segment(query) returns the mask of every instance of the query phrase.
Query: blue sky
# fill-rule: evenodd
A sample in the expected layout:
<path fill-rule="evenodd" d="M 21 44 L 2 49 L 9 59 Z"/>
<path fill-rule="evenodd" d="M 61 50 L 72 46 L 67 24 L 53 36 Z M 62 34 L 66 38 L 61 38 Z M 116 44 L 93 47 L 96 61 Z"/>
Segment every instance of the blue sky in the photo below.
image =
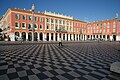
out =
<path fill-rule="evenodd" d="M 2 16 L 8 9 L 9 8 L 23 8 L 30 9 L 33 3 L 34 5 L 35 3 L 35 11 L 39 11 L 44 12 L 46 9 L 46 11 L 50 11 L 59 13 L 68 15 L 72 16 L 76 19 L 82 20 L 86 20 L 91 22 L 94 21 L 110 19 L 113 19 L 114 18 L 116 13 L 120 14 L 120 0 L 0 0 L 0 16 Z"/>

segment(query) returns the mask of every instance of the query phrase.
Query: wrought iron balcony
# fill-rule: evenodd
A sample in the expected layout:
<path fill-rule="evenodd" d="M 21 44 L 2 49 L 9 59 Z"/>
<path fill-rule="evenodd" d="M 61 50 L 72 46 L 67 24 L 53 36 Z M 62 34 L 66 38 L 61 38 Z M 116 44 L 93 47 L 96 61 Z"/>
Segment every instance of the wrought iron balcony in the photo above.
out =
<path fill-rule="evenodd" d="M 116 32 L 112 32 L 112 34 L 116 34 Z"/>
<path fill-rule="evenodd" d="M 57 29 L 56 32 L 68 33 L 67 32 L 67 30 L 63 29 Z"/>
<path fill-rule="evenodd" d="M 102 34 L 102 32 L 93 32 L 93 34 Z"/>

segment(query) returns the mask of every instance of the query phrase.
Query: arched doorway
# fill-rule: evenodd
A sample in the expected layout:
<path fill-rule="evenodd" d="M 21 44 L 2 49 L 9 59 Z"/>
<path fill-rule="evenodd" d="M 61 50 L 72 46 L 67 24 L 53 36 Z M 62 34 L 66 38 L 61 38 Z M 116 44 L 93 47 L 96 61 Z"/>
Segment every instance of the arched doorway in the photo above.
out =
<path fill-rule="evenodd" d="M 80 35 L 79 33 L 79 40 L 81 40 Z"/>
<path fill-rule="evenodd" d="M 97 37 L 98 39 L 98 34 Z"/>
<path fill-rule="evenodd" d="M 90 39 L 90 37 L 91 36 L 87 35 L 87 39 Z"/>
<path fill-rule="evenodd" d="M 26 41 L 26 33 L 24 32 L 22 32 L 22 37 L 23 41 Z"/>
<path fill-rule="evenodd" d="M 74 35 L 74 42 L 75 40 L 75 33 Z"/>
<path fill-rule="evenodd" d="M 43 39 L 43 35 L 44 34 L 40 33 L 40 38 L 41 42 Z"/>
<path fill-rule="evenodd" d="M 105 35 L 103 35 L 103 38 L 105 38 Z"/>
<path fill-rule="evenodd" d="M 77 42 L 78 40 L 78 33 L 77 35 Z"/>
<path fill-rule="evenodd" d="M 113 35 L 113 40 L 116 41 L 116 35 Z"/>
<path fill-rule="evenodd" d="M 15 40 L 16 42 L 19 36 L 20 38 L 20 33 L 19 32 L 15 32 Z"/>
<path fill-rule="evenodd" d="M 70 40 L 72 40 L 71 37 L 71 33 L 70 36 Z"/>
<path fill-rule="evenodd" d="M 49 41 L 49 33 L 47 33 L 47 41 Z"/>
<path fill-rule="evenodd" d="M 36 31 L 34 34 L 34 41 L 37 41 L 38 36 Z"/>
<path fill-rule="evenodd" d="M 51 33 L 51 40 L 53 40 L 53 33 Z"/>
<path fill-rule="evenodd" d="M 21 37 L 20 36 L 19 32 L 15 32 L 15 36 Z"/>
<path fill-rule="evenodd" d="M 56 42 L 57 41 L 57 37 L 58 37 L 56 32 L 55 37 Z"/>
<path fill-rule="evenodd" d="M 30 31 L 28 34 L 28 41 L 32 41 L 32 33 Z"/>
<path fill-rule="evenodd" d="M 91 36 L 91 41 L 93 38 L 91 34 Z"/>
<path fill-rule="evenodd" d="M 83 33 L 81 36 L 81 40 L 83 40 Z"/>
<path fill-rule="evenodd" d="M 95 40 L 95 35 L 93 35 L 93 36 Z"/>
<path fill-rule="evenodd" d="M 100 35 L 100 40 L 102 40 L 102 35 Z"/>
<path fill-rule="evenodd" d="M 67 35 L 67 42 L 68 40 L 68 33 Z"/>
<path fill-rule="evenodd" d="M 105 35 L 103 35 L 103 40 L 105 40 Z"/>
<path fill-rule="evenodd" d="M 63 40 L 65 40 L 65 34 L 63 34 Z"/>
<path fill-rule="evenodd" d="M 107 36 L 107 40 L 110 40 L 110 36 L 108 34 Z"/>
<path fill-rule="evenodd" d="M 102 35 L 100 35 L 100 38 L 102 38 Z"/>

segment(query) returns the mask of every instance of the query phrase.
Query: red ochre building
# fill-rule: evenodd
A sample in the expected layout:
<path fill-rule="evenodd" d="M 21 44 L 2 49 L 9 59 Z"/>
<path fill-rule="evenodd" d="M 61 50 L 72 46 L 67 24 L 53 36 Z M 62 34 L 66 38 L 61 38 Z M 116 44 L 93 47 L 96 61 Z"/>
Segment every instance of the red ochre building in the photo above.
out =
<path fill-rule="evenodd" d="M 94 22 L 87 22 L 74 19 L 73 17 L 60 14 L 53 13 L 51 12 L 46 12 L 46 10 L 43 14 L 43 12 L 34 12 L 34 41 L 58 41 L 60 37 L 62 40 L 69 41 L 73 41 L 86 40 L 90 39 L 91 40 L 96 39 L 111 40 L 120 41 L 120 20 L 118 20 L 118 16 L 111 20 L 105 20 Z M 30 10 L 20 9 L 16 9 L 10 8 L 1 19 L 2 25 L 1 23 L 1 27 L 3 31 L 2 33 L 8 36 L 9 36 L 11 41 L 15 41 L 16 36 L 17 37 L 21 37 L 26 41 L 32 41 L 32 37 L 33 31 L 31 30 L 32 26 L 32 11 Z"/>

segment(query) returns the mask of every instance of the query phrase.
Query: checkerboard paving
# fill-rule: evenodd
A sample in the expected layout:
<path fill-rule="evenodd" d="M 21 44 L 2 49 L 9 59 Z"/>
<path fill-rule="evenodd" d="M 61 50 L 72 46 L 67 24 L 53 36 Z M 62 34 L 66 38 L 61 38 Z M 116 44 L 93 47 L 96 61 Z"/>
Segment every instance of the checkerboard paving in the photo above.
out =
<path fill-rule="evenodd" d="M 64 46 L 60 47 L 59 48 L 58 44 L 41 44 L 37 43 L 39 44 L 32 44 L 4 45 L 0 45 L 0 80 L 120 80 L 120 74 L 115 73 L 110 71 L 110 69 L 109 68 L 111 63 L 116 61 L 120 61 L 120 53 L 117 49 L 113 48 L 111 43 L 104 44 L 105 43 L 76 43 L 64 44 Z M 111 45 L 109 46 L 108 46 L 109 44 Z"/>

